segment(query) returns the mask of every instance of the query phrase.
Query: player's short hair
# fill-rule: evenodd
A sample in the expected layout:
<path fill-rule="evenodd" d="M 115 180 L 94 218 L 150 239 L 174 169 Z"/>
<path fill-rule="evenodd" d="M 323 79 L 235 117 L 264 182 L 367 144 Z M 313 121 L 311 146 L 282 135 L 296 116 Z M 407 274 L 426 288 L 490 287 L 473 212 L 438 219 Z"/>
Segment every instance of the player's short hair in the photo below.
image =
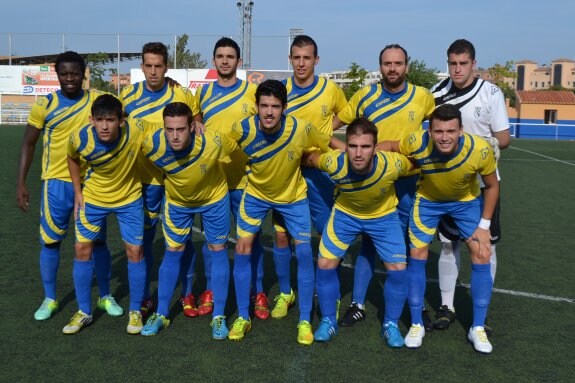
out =
<path fill-rule="evenodd" d="M 453 42 L 449 47 L 447 51 L 448 58 L 450 54 L 458 54 L 456 55 L 468 53 L 471 60 L 475 60 L 475 49 L 472 43 L 465 39 L 458 39 Z"/>
<path fill-rule="evenodd" d="M 165 106 L 163 113 L 163 120 L 167 117 L 174 117 L 185 116 L 187 119 L 188 125 L 191 125 L 193 121 L 193 114 L 190 108 L 187 104 L 180 102 L 172 102 Z"/>
<path fill-rule="evenodd" d="M 256 98 L 256 103 L 259 104 L 260 98 L 262 96 L 271 96 L 275 97 L 281 101 L 282 105 L 287 105 L 287 91 L 285 85 L 281 81 L 270 79 L 268 79 L 259 84 L 256 90 L 255 96 Z"/>
<path fill-rule="evenodd" d="M 316 42 L 310 36 L 304 35 L 297 35 L 294 39 L 290 47 L 290 56 L 292 53 L 292 48 L 295 46 L 301 48 L 309 45 L 313 45 L 314 49 L 314 57 L 318 57 L 318 48 Z"/>
<path fill-rule="evenodd" d="M 372 135 L 375 146 L 377 143 L 378 130 L 376 125 L 371 121 L 365 117 L 358 117 L 349 124 L 346 129 L 346 142 L 350 136 L 355 135 Z"/>
<path fill-rule="evenodd" d="M 229 47 L 233 48 L 236 52 L 237 58 L 241 58 L 239 45 L 232 39 L 228 37 L 221 37 L 216 43 L 213 52 L 213 56 L 215 59 L 216 51 L 217 49 L 223 47 Z"/>
<path fill-rule="evenodd" d="M 122 119 L 123 113 L 123 108 L 122 104 L 120 100 L 114 96 L 110 94 L 102 94 L 95 99 L 91 107 L 91 114 L 93 118 L 103 117 L 112 114 L 118 115 L 118 119 Z"/>
<path fill-rule="evenodd" d="M 458 124 L 461 129 L 462 125 L 462 118 L 461 113 L 458 107 L 454 105 L 448 104 L 443 104 L 435 109 L 432 113 L 429 118 L 429 129 L 432 129 L 433 123 L 435 120 L 444 121 L 450 121 L 454 119 L 458 119 Z"/>
<path fill-rule="evenodd" d="M 81 55 L 74 51 L 65 51 L 67 52 L 60 53 L 57 57 L 55 61 L 55 69 L 56 73 L 59 73 L 61 63 L 77 63 L 80 67 L 83 78 L 85 75 L 86 65 L 85 61 Z"/>
<path fill-rule="evenodd" d="M 160 42 L 148 42 L 143 46 L 142 51 L 142 62 L 144 62 L 144 55 L 147 53 L 155 54 L 157 55 L 161 55 L 163 59 L 164 64 L 167 65 L 168 63 L 168 51 L 166 45 Z"/>
<path fill-rule="evenodd" d="M 405 48 L 404 48 L 398 44 L 388 44 L 390 45 L 386 45 L 380 52 L 379 57 L 379 65 L 382 65 L 382 56 L 385 51 L 391 49 L 399 49 L 403 51 L 405 58 L 405 63 L 407 66 L 409 59 L 409 57 L 407 52 Z"/>

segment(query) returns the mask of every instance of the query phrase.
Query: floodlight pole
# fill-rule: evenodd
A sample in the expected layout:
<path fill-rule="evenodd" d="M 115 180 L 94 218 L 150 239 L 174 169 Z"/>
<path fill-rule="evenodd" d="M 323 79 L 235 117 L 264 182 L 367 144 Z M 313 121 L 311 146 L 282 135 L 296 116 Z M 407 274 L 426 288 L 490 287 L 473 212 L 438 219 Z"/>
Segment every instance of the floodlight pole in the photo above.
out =
<path fill-rule="evenodd" d="M 247 69 L 251 67 L 251 49 L 252 27 L 252 12 L 254 5 L 253 1 L 242 0 L 237 2 L 237 6 L 240 14 L 240 24 L 241 48 L 242 52 L 243 62 L 242 68 Z"/>

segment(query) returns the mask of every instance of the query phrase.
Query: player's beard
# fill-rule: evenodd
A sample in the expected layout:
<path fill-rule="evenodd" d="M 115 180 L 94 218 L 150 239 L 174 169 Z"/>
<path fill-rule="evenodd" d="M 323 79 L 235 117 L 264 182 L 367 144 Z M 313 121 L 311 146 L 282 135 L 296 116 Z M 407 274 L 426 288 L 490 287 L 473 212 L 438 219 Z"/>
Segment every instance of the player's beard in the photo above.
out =
<path fill-rule="evenodd" d="M 383 77 L 382 80 L 386 88 L 390 88 L 392 89 L 396 88 L 400 86 L 405 82 L 406 78 L 406 74 L 404 73 L 403 75 L 399 75 L 395 80 L 391 80 L 386 77 Z"/>

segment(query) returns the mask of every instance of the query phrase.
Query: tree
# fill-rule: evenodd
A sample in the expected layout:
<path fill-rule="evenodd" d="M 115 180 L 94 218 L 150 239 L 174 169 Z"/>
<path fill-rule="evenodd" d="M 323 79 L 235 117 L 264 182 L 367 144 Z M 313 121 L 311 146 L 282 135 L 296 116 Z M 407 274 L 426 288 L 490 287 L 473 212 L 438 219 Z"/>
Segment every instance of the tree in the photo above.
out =
<path fill-rule="evenodd" d="M 407 80 L 411 83 L 415 85 L 421 86 L 429 89 L 439 81 L 437 74 L 439 71 L 435 68 L 428 68 L 423 60 L 414 60 L 409 63 L 409 69 L 407 75 Z"/>
<path fill-rule="evenodd" d="M 507 61 L 504 65 L 496 64 L 488 69 L 489 74 L 492 80 L 502 91 L 505 97 L 509 99 L 509 105 L 514 108 L 515 104 L 516 98 L 514 89 L 507 83 L 504 81 L 507 79 L 515 79 L 517 76 L 513 69 L 513 61 Z"/>
<path fill-rule="evenodd" d="M 345 74 L 344 78 L 352 80 L 348 85 L 344 87 L 344 93 L 348 101 L 363 85 L 368 73 L 365 69 L 361 67 L 356 63 L 352 62 L 349 68 L 349 71 Z"/>
<path fill-rule="evenodd" d="M 184 34 L 177 37 L 176 46 L 176 61 L 174 64 L 174 59 L 172 49 L 168 44 L 168 50 L 169 56 L 168 63 L 174 67 L 172 68 L 185 69 L 193 69 L 191 68 L 199 69 L 207 67 L 207 61 L 201 59 L 201 54 L 197 52 L 190 52 L 187 46 L 189 38 L 188 34 Z"/>
<path fill-rule="evenodd" d="M 86 63 L 90 70 L 90 87 L 96 89 L 107 92 L 113 93 L 117 92 L 113 85 L 108 81 L 104 79 L 106 72 L 110 70 L 105 68 L 105 65 L 111 62 L 107 54 L 102 52 L 87 55 L 86 59 Z"/>

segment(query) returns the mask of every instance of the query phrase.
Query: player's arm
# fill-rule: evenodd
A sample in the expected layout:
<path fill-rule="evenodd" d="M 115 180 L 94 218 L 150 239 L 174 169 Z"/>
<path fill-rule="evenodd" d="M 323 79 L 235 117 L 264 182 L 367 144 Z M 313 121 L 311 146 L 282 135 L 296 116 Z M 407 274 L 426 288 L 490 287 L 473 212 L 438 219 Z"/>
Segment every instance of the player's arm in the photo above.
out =
<path fill-rule="evenodd" d="M 345 152 L 346 150 L 346 143 L 334 136 L 333 135 L 330 139 L 329 147 L 333 149 L 340 150 L 338 151 Z"/>
<path fill-rule="evenodd" d="M 198 136 L 202 135 L 206 131 L 202 118 L 203 118 L 201 113 L 197 113 L 193 118 L 192 126 L 195 133 Z"/>
<path fill-rule="evenodd" d="M 380 151 L 384 151 L 400 153 L 400 148 L 399 141 L 381 141 L 383 142 L 379 142 L 376 146 L 376 149 Z"/>
<path fill-rule="evenodd" d="M 74 190 L 74 219 L 76 219 L 79 209 L 84 209 L 84 204 L 81 185 L 81 166 L 80 162 L 79 157 L 75 158 L 71 157 L 68 153 L 67 160 L 68 167 L 72 181 Z"/>
<path fill-rule="evenodd" d="M 30 201 L 29 192 L 26 186 L 26 180 L 33 158 L 36 144 L 40 136 L 41 130 L 36 128 L 28 123 L 25 131 L 23 140 L 22 142 L 19 163 L 17 181 L 17 205 L 23 212 L 27 212 L 29 209 L 29 203 Z"/>
<path fill-rule="evenodd" d="M 322 153 L 321 151 L 313 150 L 315 151 L 306 152 L 302 153 L 301 164 L 302 166 L 316 168 L 318 167 L 320 157 Z"/>
<path fill-rule="evenodd" d="M 478 241 L 480 248 L 480 254 L 490 254 L 491 248 L 491 240 L 490 229 L 491 221 L 499 196 L 499 184 L 496 172 L 489 173 L 491 174 L 481 176 L 485 186 L 483 196 L 484 200 L 483 209 L 480 222 L 473 234 L 470 240 Z"/>

